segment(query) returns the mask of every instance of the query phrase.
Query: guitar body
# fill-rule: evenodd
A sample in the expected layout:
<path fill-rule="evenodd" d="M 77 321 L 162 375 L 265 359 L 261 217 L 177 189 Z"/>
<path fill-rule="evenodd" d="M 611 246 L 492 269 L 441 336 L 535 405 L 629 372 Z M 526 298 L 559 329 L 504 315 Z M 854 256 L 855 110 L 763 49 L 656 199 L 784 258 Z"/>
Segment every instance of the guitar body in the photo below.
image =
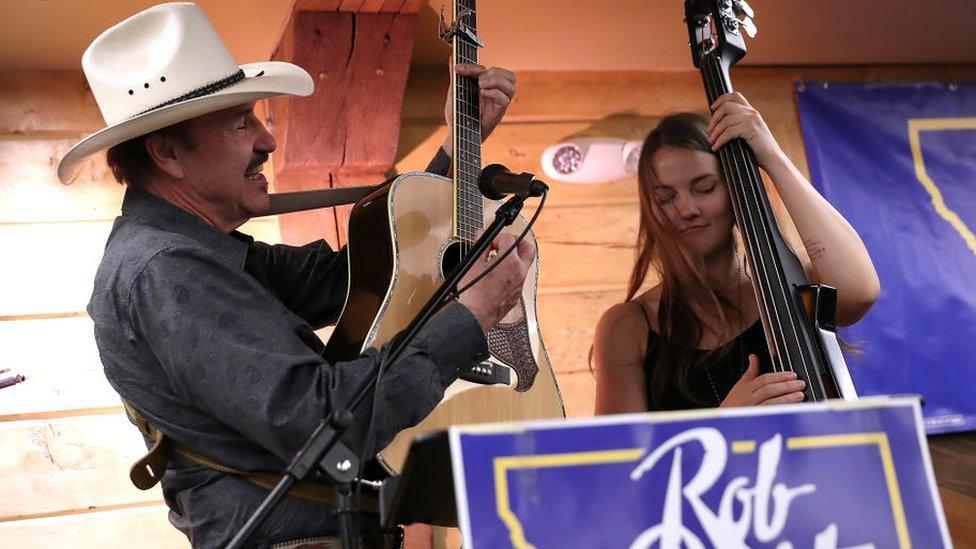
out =
<path fill-rule="evenodd" d="M 369 348 L 379 348 L 406 327 L 444 280 L 444 273 L 453 267 L 451 256 L 457 254 L 452 221 L 455 209 L 455 188 L 452 180 L 427 173 L 412 173 L 399 176 L 355 205 L 350 216 L 348 249 L 351 281 L 344 310 L 326 347 L 325 357 L 332 361 L 351 360 Z M 419 424 L 402 432 L 378 456 L 381 463 L 392 473 L 400 472 L 411 440 L 417 435 L 461 424 L 564 417 L 563 405 L 549 358 L 540 335 L 536 314 L 538 257 L 528 272 L 520 304 L 488 334 L 490 359 L 496 368 L 508 368 L 513 375 L 510 384 L 481 385 L 458 379 L 449 387 L 442 402 Z M 505 230 L 516 235 L 523 231 L 527 222 L 521 217 Z M 535 243 L 531 231 L 526 237 Z"/>

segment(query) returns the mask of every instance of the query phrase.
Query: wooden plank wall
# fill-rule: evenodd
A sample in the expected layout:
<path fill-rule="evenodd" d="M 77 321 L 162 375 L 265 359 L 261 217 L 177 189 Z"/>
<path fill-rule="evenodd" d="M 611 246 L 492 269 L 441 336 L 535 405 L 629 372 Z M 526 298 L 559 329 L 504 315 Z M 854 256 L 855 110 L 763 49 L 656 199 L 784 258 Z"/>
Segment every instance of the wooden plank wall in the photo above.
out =
<path fill-rule="evenodd" d="M 101 155 L 86 163 L 71 186 L 60 185 L 54 172 L 59 156 L 84 134 L 100 129 L 104 123 L 80 73 L 0 73 L 0 243 L 5 251 L 0 272 L 0 367 L 28 376 L 25 382 L 0 391 L 0 544 L 19 547 L 107 546 L 120 540 L 137 540 L 148 547 L 187 547 L 186 538 L 169 525 L 159 488 L 143 493 L 128 483 L 128 467 L 146 450 L 139 435 L 125 418 L 117 395 L 105 380 L 92 334 L 93 326 L 85 311 L 94 276 L 113 219 L 119 212 L 123 188 L 115 182 Z M 250 221 L 243 230 L 274 243 L 280 240 L 277 218 Z"/>
<path fill-rule="evenodd" d="M 80 74 L 0 73 L 0 242 L 6 251 L 0 275 L 0 366 L 28 375 L 29 381 L 0 391 L 0 539 L 16 547 L 101 546 L 135 539 L 146 547 L 185 547 L 185 539 L 167 524 L 159 490 L 141 492 L 128 485 L 128 465 L 144 448 L 122 415 L 116 395 L 104 380 L 84 308 L 111 219 L 117 214 L 122 192 L 99 159 L 87 163 L 72 187 L 61 186 L 53 175 L 58 156 L 82 134 L 101 127 L 102 121 Z M 600 312 L 621 299 L 633 254 L 637 213 L 633 178 L 599 186 L 576 186 L 553 182 L 550 201 L 536 228 L 541 250 L 540 310 L 542 327 L 571 417 L 591 414 L 594 381 L 585 360 Z M 697 77 L 691 73 L 520 73 L 519 93 L 507 119 L 485 145 L 485 162 L 502 162 L 517 171 L 543 172 L 537 161 L 544 147 L 566 137 L 593 134 L 639 139 L 665 111 L 703 108 Z M 975 67 L 897 67 L 891 68 L 745 69 L 736 73 L 736 83 L 764 113 L 787 152 L 806 170 L 792 95 L 793 79 L 856 80 L 947 80 L 976 78 Z M 439 71 L 416 71 L 408 82 L 396 169 L 402 172 L 422 169 L 445 136 L 442 118 L 446 77 Z M 957 478 L 946 513 L 964 518 L 973 496 Z M 255 237 L 274 242 L 281 238 L 276 218 L 254 220 L 247 228 Z M 946 455 L 962 452 L 971 458 L 972 445 L 961 445 Z M 955 468 L 960 479 L 973 469 Z"/>

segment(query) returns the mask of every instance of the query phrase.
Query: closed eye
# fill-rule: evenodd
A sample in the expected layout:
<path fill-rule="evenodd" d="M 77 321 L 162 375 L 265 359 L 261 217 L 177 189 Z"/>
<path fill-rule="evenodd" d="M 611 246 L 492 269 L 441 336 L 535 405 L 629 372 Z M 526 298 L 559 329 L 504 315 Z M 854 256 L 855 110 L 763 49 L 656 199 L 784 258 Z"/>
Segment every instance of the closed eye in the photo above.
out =
<path fill-rule="evenodd" d="M 673 193 L 657 193 L 655 197 L 657 203 L 663 205 L 669 203 L 675 199 L 676 194 L 672 192 Z"/>

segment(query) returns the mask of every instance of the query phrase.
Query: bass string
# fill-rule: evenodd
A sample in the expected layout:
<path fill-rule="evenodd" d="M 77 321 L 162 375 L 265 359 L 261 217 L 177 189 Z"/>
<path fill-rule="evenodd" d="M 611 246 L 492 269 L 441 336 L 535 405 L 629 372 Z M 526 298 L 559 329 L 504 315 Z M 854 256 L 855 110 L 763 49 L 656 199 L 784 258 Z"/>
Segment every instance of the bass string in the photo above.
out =
<path fill-rule="evenodd" d="M 756 272 L 752 282 L 770 332 L 774 347 L 774 370 L 782 371 L 786 370 L 797 371 L 798 365 L 809 375 L 809 368 L 800 357 L 799 349 L 793 349 L 789 341 L 798 342 L 800 335 L 794 315 L 790 313 L 790 299 L 785 282 L 772 254 L 774 249 L 768 230 L 769 219 L 765 219 L 756 192 L 762 192 L 754 163 L 740 141 L 733 141 L 727 145 L 719 155 L 727 174 L 735 180 L 731 186 L 734 204 L 739 212 L 739 219 L 750 261 Z M 723 92 L 731 91 L 731 87 L 725 85 L 717 56 L 703 56 L 701 65 L 710 97 L 710 102 L 714 102 Z"/>

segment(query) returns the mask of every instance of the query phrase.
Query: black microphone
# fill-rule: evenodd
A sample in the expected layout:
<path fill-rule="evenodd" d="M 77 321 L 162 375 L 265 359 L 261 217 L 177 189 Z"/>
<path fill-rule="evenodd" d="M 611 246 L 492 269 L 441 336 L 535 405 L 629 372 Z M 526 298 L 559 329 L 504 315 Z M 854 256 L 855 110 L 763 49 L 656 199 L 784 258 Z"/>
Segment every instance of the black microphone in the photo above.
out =
<path fill-rule="evenodd" d="M 478 179 L 478 186 L 482 194 L 486 197 L 493 200 L 499 200 L 508 194 L 514 194 L 523 197 L 538 197 L 549 190 L 547 185 L 529 173 L 514 174 L 505 166 L 498 164 L 491 164 L 482 170 Z"/>

